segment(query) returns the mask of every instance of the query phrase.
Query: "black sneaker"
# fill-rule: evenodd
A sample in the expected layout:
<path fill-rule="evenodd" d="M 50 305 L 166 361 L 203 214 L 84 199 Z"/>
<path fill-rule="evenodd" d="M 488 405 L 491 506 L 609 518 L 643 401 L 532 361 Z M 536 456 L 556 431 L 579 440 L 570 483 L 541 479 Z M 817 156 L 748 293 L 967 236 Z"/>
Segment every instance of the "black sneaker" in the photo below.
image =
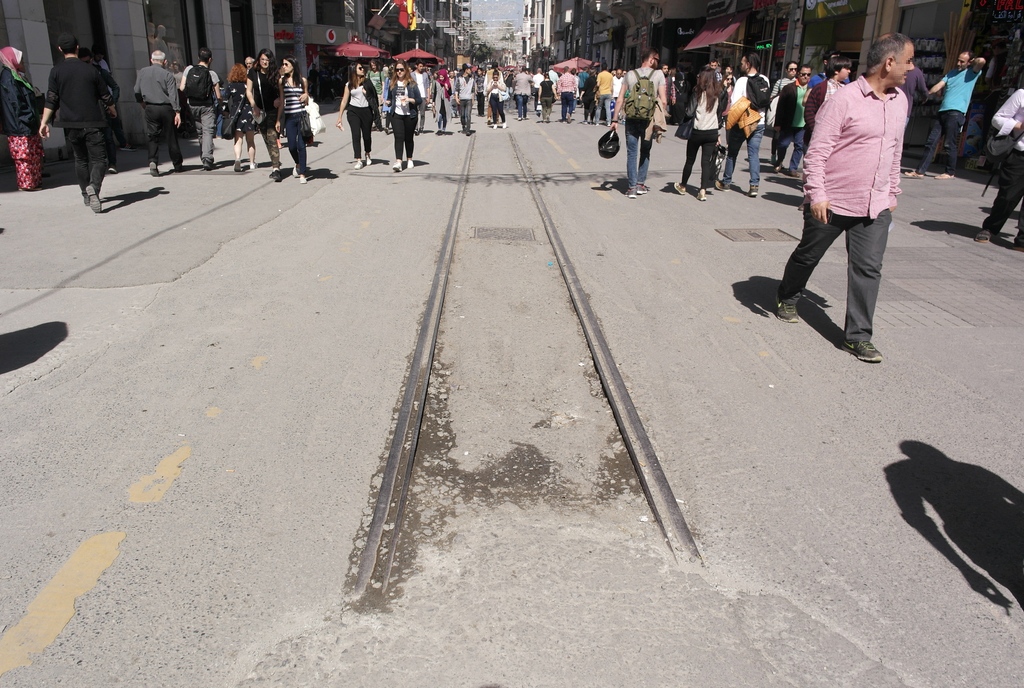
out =
<path fill-rule="evenodd" d="M 88 185 L 85 190 L 88 204 L 94 213 L 102 213 L 102 205 L 99 196 L 92 185 Z"/>
<path fill-rule="evenodd" d="M 777 307 L 776 314 L 778 319 L 788 323 L 799 323 L 800 319 L 798 315 L 796 306 L 797 305 L 779 301 L 777 299 Z"/>
<path fill-rule="evenodd" d="M 175 165 L 174 164 L 173 169 L 175 173 L 180 173 L 184 172 L 184 168 L 183 165 L 178 164 L 180 165 Z"/>
<path fill-rule="evenodd" d="M 240 160 L 236 160 L 233 168 L 235 173 L 240 173 L 243 171 L 242 166 L 242 164 Z"/>
<path fill-rule="evenodd" d="M 758 196 L 759 190 L 759 185 L 751 185 L 749 188 L 748 196 L 753 198 Z"/>
<path fill-rule="evenodd" d="M 203 163 L 203 167 L 204 171 L 212 171 L 215 169 L 213 161 L 204 161 Z"/>
<path fill-rule="evenodd" d="M 275 182 L 281 182 L 282 178 L 279 169 L 274 168 L 268 177 Z"/>
<path fill-rule="evenodd" d="M 154 162 L 149 162 L 149 171 L 152 177 L 159 177 L 159 172 L 157 164 Z"/>
<path fill-rule="evenodd" d="M 989 243 L 991 237 L 991 233 L 987 230 L 983 229 L 974 237 L 974 241 L 981 243 Z"/>
<path fill-rule="evenodd" d="M 860 341 L 854 342 L 846 341 L 843 345 L 844 349 L 857 357 L 861 361 L 876 363 L 880 362 L 884 359 L 881 354 L 870 341 Z"/>

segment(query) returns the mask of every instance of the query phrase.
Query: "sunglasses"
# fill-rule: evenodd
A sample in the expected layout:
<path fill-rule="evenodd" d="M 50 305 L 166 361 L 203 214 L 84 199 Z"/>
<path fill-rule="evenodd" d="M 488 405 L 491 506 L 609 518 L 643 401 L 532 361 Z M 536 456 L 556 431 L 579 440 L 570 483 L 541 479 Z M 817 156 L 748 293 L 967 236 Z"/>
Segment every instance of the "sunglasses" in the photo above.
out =
<path fill-rule="evenodd" d="M 804 73 L 802 72 L 797 76 L 802 77 L 809 77 L 812 75 L 809 73 Z"/>
<path fill-rule="evenodd" d="M 405 68 L 400 67 L 396 69 L 396 72 L 404 72 L 406 71 Z"/>
<path fill-rule="evenodd" d="M 787 71 L 797 71 L 798 68 L 794 67 L 789 67 L 788 66 Z"/>

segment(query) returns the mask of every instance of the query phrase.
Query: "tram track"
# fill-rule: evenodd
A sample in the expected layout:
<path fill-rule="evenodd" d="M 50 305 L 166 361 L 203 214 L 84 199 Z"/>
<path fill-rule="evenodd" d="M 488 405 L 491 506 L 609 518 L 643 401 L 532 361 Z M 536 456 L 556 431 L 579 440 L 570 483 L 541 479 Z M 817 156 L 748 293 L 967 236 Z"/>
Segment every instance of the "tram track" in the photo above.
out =
<path fill-rule="evenodd" d="M 403 394 L 397 410 L 395 426 L 362 550 L 357 559 L 353 593 L 362 597 L 372 587 L 382 593 L 387 591 L 401 537 L 431 379 L 445 298 L 477 137 L 472 137 L 466 153 L 447 226 L 445 230 Z M 509 134 L 515 161 L 522 174 L 556 260 L 592 357 L 604 393 L 648 504 L 673 555 L 690 562 L 703 562 L 700 553 L 613 357 L 601 328 L 542 196 L 537 180 L 514 135 Z"/>

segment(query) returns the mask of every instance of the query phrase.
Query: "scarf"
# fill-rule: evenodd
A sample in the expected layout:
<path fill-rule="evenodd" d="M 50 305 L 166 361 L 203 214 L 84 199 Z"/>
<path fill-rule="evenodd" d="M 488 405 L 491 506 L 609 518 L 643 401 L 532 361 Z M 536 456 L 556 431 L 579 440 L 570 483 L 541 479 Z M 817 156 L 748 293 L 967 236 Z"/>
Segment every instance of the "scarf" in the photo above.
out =
<path fill-rule="evenodd" d="M 22 84 L 33 93 L 36 92 L 33 86 L 24 76 L 21 71 L 22 67 L 21 60 L 23 55 L 22 51 L 9 46 L 0 49 L 0 64 L 11 70 L 13 78 Z"/>
<path fill-rule="evenodd" d="M 442 87 L 445 98 L 450 98 L 452 94 L 452 86 L 447 70 L 442 68 L 438 71 L 436 80 Z"/>

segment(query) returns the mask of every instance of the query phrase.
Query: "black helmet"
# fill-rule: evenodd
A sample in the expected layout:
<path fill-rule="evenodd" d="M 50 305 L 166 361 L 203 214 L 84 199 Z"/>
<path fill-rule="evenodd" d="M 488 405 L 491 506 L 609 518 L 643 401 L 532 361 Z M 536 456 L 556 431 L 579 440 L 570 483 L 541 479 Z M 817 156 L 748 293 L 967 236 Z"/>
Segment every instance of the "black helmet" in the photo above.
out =
<path fill-rule="evenodd" d="M 598 148 L 600 156 L 607 159 L 615 157 L 619 151 L 619 139 L 615 131 L 611 130 L 604 134 L 599 140 Z"/>

